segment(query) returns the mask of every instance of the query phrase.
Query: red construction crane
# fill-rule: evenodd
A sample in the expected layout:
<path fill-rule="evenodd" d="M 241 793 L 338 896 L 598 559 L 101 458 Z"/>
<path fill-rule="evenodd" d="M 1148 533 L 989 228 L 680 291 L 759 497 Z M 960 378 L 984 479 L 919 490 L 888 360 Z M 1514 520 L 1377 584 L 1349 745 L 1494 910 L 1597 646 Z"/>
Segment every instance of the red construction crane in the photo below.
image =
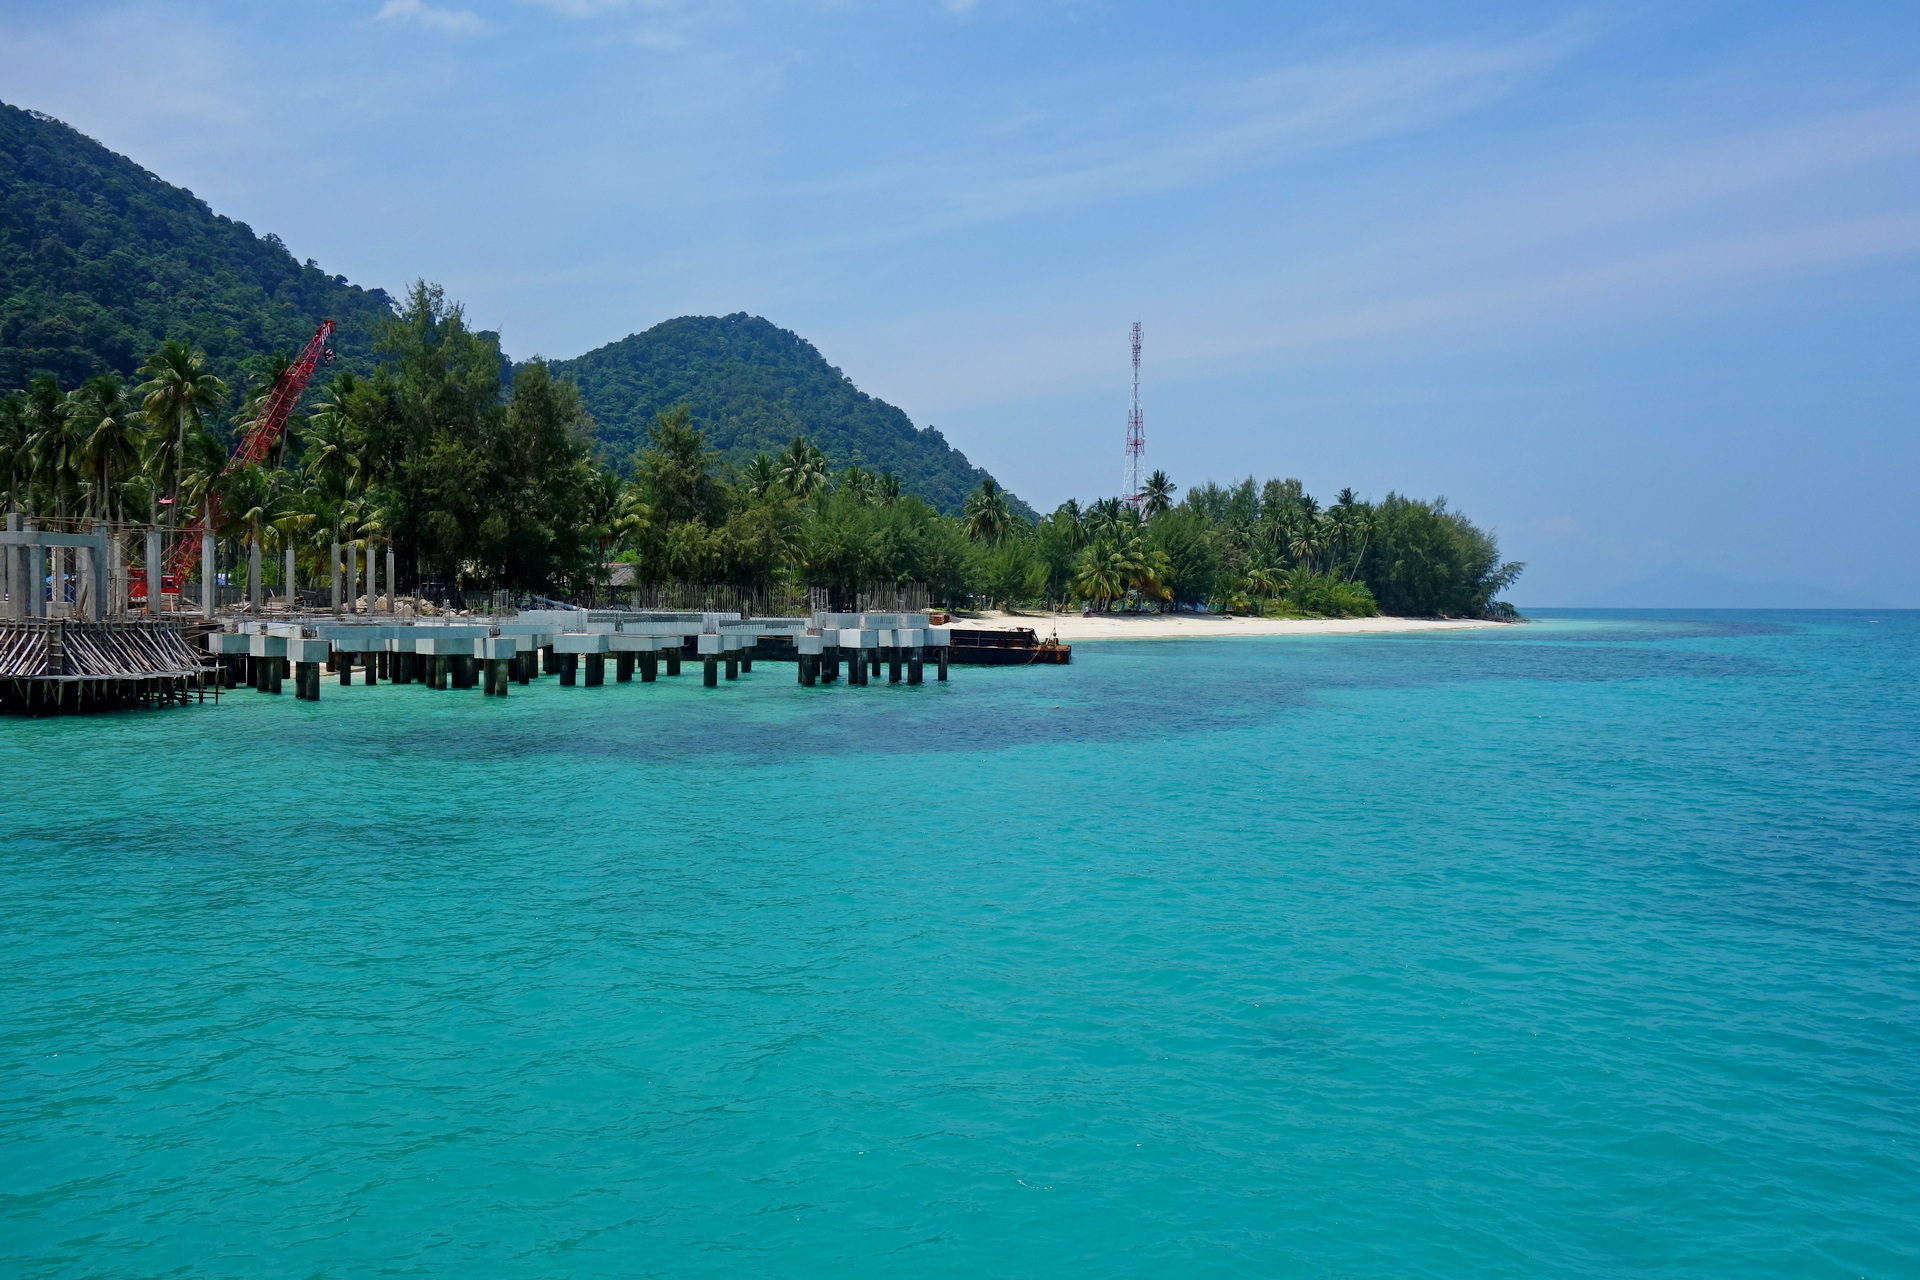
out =
<path fill-rule="evenodd" d="M 323 321 L 295 359 L 277 377 L 263 409 L 243 434 L 221 474 L 264 461 L 284 432 L 289 419 L 320 363 L 331 363 L 335 356 L 327 344 L 335 329 L 335 322 L 330 319 Z M 199 516 L 183 531 L 168 560 L 161 582 L 162 593 L 177 592 L 200 553 L 201 537 L 218 517 L 217 497 L 211 488 Z M 133 598 L 145 597 L 144 574 L 135 570 Z"/>

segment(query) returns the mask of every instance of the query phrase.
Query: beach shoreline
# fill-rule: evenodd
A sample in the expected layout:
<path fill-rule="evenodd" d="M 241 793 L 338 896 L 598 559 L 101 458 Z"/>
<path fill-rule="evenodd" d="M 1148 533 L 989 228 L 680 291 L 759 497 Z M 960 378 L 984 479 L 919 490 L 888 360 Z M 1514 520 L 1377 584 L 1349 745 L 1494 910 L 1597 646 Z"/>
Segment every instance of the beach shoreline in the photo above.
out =
<path fill-rule="evenodd" d="M 1195 614 L 1083 615 L 1077 612 L 1014 613 L 987 611 L 953 617 L 953 627 L 1009 628 L 1031 627 L 1042 640 L 1054 634 L 1063 642 L 1129 639 L 1236 638 L 1307 635 L 1369 635 L 1480 629 L 1512 625 L 1497 621 L 1386 617 L 1339 619 L 1283 619 Z"/>

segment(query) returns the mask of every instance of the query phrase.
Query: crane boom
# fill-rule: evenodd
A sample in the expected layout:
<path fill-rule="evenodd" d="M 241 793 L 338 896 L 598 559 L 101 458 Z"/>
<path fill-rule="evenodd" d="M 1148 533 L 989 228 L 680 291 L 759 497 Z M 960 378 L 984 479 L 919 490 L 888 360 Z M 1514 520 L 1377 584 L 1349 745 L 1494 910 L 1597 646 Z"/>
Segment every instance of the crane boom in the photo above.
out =
<path fill-rule="evenodd" d="M 322 322 L 294 360 L 279 374 L 260 414 L 248 425 L 222 472 L 223 476 L 242 466 L 257 464 L 265 460 L 282 435 L 291 416 L 319 364 L 333 360 L 333 353 L 327 345 L 337 325 L 329 318 Z M 199 553 L 201 537 L 218 516 L 217 498 L 210 488 L 199 516 L 184 530 L 168 561 L 160 590 L 166 592 L 169 578 L 182 583 Z"/>

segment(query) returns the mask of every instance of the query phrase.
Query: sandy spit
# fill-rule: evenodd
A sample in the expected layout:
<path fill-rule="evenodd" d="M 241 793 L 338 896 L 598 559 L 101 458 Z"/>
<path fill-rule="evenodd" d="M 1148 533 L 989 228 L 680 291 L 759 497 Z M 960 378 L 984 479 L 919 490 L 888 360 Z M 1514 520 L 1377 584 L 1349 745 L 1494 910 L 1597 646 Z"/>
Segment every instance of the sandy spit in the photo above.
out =
<path fill-rule="evenodd" d="M 1510 625 L 1500 622 L 1389 617 L 1346 619 L 1274 619 L 1187 614 L 1082 616 L 1078 613 L 1007 613 L 993 611 L 953 617 L 954 627 L 1031 627 L 1042 639 L 1055 634 L 1065 643 L 1087 640 L 1371 634 L 1478 629 Z"/>

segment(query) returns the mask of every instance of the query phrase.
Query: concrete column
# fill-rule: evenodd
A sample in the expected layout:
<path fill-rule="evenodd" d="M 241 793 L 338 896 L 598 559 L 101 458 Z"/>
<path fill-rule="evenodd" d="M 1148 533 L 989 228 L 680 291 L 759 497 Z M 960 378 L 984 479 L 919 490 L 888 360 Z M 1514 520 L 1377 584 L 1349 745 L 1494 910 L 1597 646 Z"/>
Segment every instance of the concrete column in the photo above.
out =
<path fill-rule="evenodd" d="M 379 593 L 377 566 L 378 560 L 373 543 L 369 541 L 367 552 L 367 584 L 368 614 L 377 613 L 377 601 Z"/>
<path fill-rule="evenodd" d="M 338 653 L 337 669 L 339 677 L 339 682 L 343 687 L 351 685 L 353 663 L 355 655 L 348 653 Z"/>
<path fill-rule="evenodd" d="M 364 674 L 364 682 L 367 686 L 372 687 L 378 685 L 378 678 L 377 667 L 378 655 L 374 653 L 364 653 L 360 655 Z"/>
<path fill-rule="evenodd" d="M 575 686 L 577 682 L 579 654 L 556 654 L 559 667 L 560 684 L 564 687 L 570 687 Z"/>
<path fill-rule="evenodd" d="M 823 683 L 831 684 L 837 681 L 839 673 L 840 662 L 838 646 L 826 646 L 821 657 L 821 669 L 820 678 Z"/>
<path fill-rule="evenodd" d="M 650 652 L 639 655 L 640 673 L 641 683 L 652 683 L 657 681 L 659 665 L 659 654 Z"/>
<path fill-rule="evenodd" d="M 346 591 L 344 604 L 346 612 L 350 614 L 357 612 L 357 599 L 360 594 L 359 579 L 359 548 L 350 543 L 347 547 Z"/>
<path fill-rule="evenodd" d="M 949 645 L 936 646 L 937 681 L 944 682 L 948 679 Z"/>
<path fill-rule="evenodd" d="M 593 653 L 585 655 L 585 686 L 590 687 L 604 686 L 606 661 L 604 654 Z"/>
<path fill-rule="evenodd" d="M 812 687 L 817 680 L 818 655 L 800 654 L 797 661 L 798 671 L 798 681 L 804 687 Z"/>
<path fill-rule="evenodd" d="M 341 611 L 342 599 L 341 560 L 341 547 L 337 540 L 330 544 L 331 557 L 330 563 L 331 611 L 337 614 Z"/>
<path fill-rule="evenodd" d="M 708 655 L 703 658 L 703 687 L 712 688 L 717 687 L 718 681 L 718 659 L 714 656 Z"/>
<path fill-rule="evenodd" d="M 510 679 L 508 671 L 509 659 L 492 659 L 490 663 L 494 681 L 494 696 L 506 697 L 509 691 Z"/>
<path fill-rule="evenodd" d="M 215 540 L 211 531 L 202 534 L 200 551 L 202 586 L 202 613 L 211 619 L 218 611 L 218 576 Z"/>
<path fill-rule="evenodd" d="M 388 612 L 393 613 L 396 607 L 394 602 L 397 597 L 396 557 L 392 545 L 387 543 L 385 553 L 385 561 L 387 590 L 389 599 Z"/>
<path fill-rule="evenodd" d="M 95 621 L 102 621 L 107 617 L 110 586 L 109 566 L 112 542 L 107 524 L 99 523 L 93 526 L 93 534 L 98 540 L 98 546 L 88 554 L 89 617 Z"/>
<path fill-rule="evenodd" d="M 740 673 L 740 661 L 736 653 L 730 652 L 725 656 L 725 676 L 727 680 L 736 680 Z"/>
<path fill-rule="evenodd" d="M 918 685 L 923 683 L 924 675 L 924 648 L 916 646 L 908 650 L 907 669 L 907 684 L 912 685 Z"/>
<path fill-rule="evenodd" d="M 161 531 L 157 528 L 148 528 L 145 534 L 145 553 L 147 586 L 146 610 L 149 614 L 160 612 L 164 570 L 164 560 Z"/>
<path fill-rule="evenodd" d="M 283 590 L 289 611 L 297 606 L 296 549 L 290 544 L 283 550 Z"/>
<path fill-rule="evenodd" d="M 255 539 L 249 544 L 248 557 L 248 576 L 247 597 L 251 610 L 256 614 L 260 612 L 262 605 L 262 578 L 263 574 L 262 549 L 259 540 Z"/>
<path fill-rule="evenodd" d="M 9 545 L 0 547 L 0 598 L 0 617 L 9 620 L 18 620 L 19 593 L 14 589 L 15 569 L 18 549 Z M 5 528 L 9 533 L 18 528 L 19 515 L 9 511 L 5 517 Z"/>
<path fill-rule="evenodd" d="M 740 650 L 739 655 L 740 672 L 745 673 L 751 673 L 752 669 L 752 660 L 751 650 Z"/>
<path fill-rule="evenodd" d="M 677 676 L 681 674 L 681 663 L 682 649 L 677 646 L 666 651 L 666 674 L 670 676 Z"/>
<path fill-rule="evenodd" d="M 615 675 L 616 683 L 627 683 L 632 681 L 635 663 L 635 653 L 623 651 L 615 654 Z"/>
<path fill-rule="evenodd" d="M 889 683 L 900 683 L 902 679 L 902 649 L 898 646 L 889 646 L 887 650 L 888 679 Z"/>

